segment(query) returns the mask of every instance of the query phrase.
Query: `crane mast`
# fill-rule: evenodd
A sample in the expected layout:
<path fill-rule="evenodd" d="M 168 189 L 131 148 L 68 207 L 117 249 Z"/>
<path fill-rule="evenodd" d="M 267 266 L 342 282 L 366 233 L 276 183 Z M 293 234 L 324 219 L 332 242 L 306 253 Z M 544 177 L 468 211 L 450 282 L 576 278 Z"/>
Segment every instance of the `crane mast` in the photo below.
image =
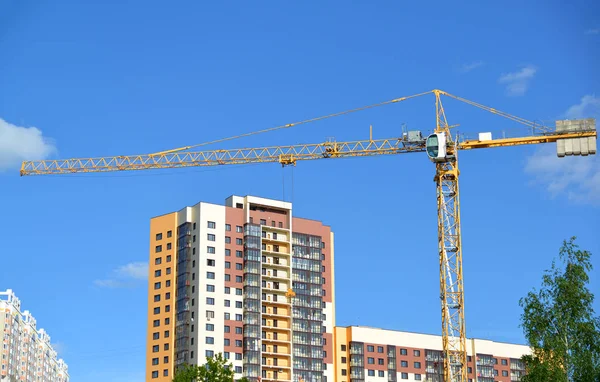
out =
<path fill-rule="evenodd" d="M 436 128 L 435 133 L 448 139 L 444 160 L 437 161 L 435 174 L 438 220 L 438 239 L 441 310 L 442 314 L 442 326 L 444 377 L 445 381 L 467 382 L 466 332 L 464 312 L 464 291 L 462 265 L 462 253 L 460 219 L 458 153 L 456 143 L 451 140 L 451 135 L 441 100 L 439 91 L 435 91 L 436 103 Z"/>
<path fill-rule="evenodd" d="M 426 152 L 436 167 L 435 176 L 438 219 L 438 244 L 444 375 L 444 382 L 468 382 L 467 366 L 466 331 L 464 311 L 464 295 L 460 214 L 458 152 L 464 150 L 536 144 L 557 142 L 557 156 L 596 154 L 596 136 L 595 119 L 568 121 L 559 121 L 555 130 L 509 114 L 439 90 L 433 90 L 418 94 L 307 120 L 210 142 L 212 143 L 298 125 L 410 99 L 427 94 L 435 94 L 436 122 L 434 133 L 424 140 L 419 131 L 398 138 L 361 140 L 349 142 L 328 141 L 324 143 L 224 150 L 213 150 L 194 152 L 188 150 L 201 145 L 185 147 L 151 154 L 57 160 L 23 161 L 20 175 L 64 174 L 210 166 L 258 163 L 279 163 L 283 165 L 295 165 L 297 161 L 321 159 L 391 155 L 420 152 Z M 522 137 L 492 139 L 460 140 L 452 137 L 441 100 L 442 94 L 531 128 L 531 135 Z M 290 296 L 295 292 L 289 290 Z"/>

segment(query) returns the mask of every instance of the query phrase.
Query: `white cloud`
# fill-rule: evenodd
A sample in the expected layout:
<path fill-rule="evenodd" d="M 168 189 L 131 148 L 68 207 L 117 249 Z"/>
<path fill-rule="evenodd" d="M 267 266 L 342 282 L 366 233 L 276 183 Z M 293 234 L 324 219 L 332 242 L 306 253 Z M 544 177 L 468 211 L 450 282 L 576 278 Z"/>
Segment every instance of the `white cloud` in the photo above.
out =
<path fill-rule="evenodd" d="M 474 62 L 462 65 L 461 70 L 462 73 L 467 73 L 484 65 L 485 64 L 481 61 L 476 61 Z"/>
<path fill-rule="evenodd" d="M 66 347 L 64 343 L 62 342 L 51 343 L 52 348 L 58 353 L 58 358 L 62 358 L 61 357 L 64 353 L 66 351 Z"/>
<path fill-rule="evenodd" d="M 583 157 L 577 156 L 558 158 L 556 154 L 556 144 L 549 144 L 541 147 L 531 156 L 527 160 L 525 171 L 534 177 L 534 183 L 543 185 L 553 198 L 564 194 L 569 200 L 580 203 L 596 205 L 600 205 L 600 154 Z M 587 95 L 582 97 L 579 103 L 570 107 L 561 118 L 576 119 L 590 117 L 600 118 L 600 99 L 594 95 Z"/>
<path fill-rule="evenodd" d="M 594 28 L 586 30 L 585 34 L 588 35 L 595 35 L 600 34 L 600 28 Z"/>
<path fill-rule="evenodd" d="M 537 71 L 536 67 L 532 65 L 528 65 L 523 67 L 519 70 L 515 72 L 504 74 L 498 79 L 498 83 L 506 85 L 506 91 L 508 95 L 513 96 L 521 96 L 525 94 L 529 87 L 531 81 L 535 75 Z"/>
<path fill-rule="evenodd" d="M 126 278 L 131 278 L 141 280 L 146 280 L 148 276 L 148 263 L 144 262 L 134 262 L 118 267 L 115 271 L 115 273 L 120 276 Z"/>
<path fill-rule="evenodd" d="M 117 288 L 131 286 L 136 286 L 136 281 L 147 280 L 148 274 L 148 263 L 144 262 L 133 262 L 122 266 L 117 267 L 116 269 L 112 271 L 112 277 L 105 279 L 99 279 L 94 281 L 95 286 L 110 288 Z"/>
<path fill-rule="evenodd" d="M 56 147 L 52 141 L 42 135 L 42 131 L 35 127 L 22 127 L 11 124 L 0 118 L 0 171 L 11 169 L 18 169 L 22 161 L 27 160 L 38 160 L 45 159 L 56 151 Z"/>

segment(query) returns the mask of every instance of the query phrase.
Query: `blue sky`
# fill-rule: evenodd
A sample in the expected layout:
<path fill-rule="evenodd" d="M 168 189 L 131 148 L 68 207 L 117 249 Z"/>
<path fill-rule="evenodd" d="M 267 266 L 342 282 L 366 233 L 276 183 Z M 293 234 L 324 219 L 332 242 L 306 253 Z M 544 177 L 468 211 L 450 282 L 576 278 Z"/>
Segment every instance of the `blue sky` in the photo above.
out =
<path fill-rule="evenodd" d="M 50 1 L 4 0 L 0 2 L 0 156 L 2 261 L 0 268 L 0 289 L 12 288 L 51 336 L 68 364 L 73 381 L 143 381 L 146 316 L 146 283 L 143 269 L 147 259 L 149 218 L 201 201 L 220 203 L 231 194 L 265 196 L 293 200 L 296 215 L 318 219 L 332 226 L 336 234 L 337 324 L 358 324 L 437 334 L 441 331 L 437 255 L 434 168 L 424 154 L 302 163 L 293 169 L 272 164 L 235 167 L 64 176 L 18 177 L 19 162 L 24 159 L 136 154 L 195 144 L 438 88 L 528 119 L 550 123 L 557 118 L 600 117 L 599 79 L 600 5 L 595 1 L 501 2 L 332 2 L 179 2 L 175 4 L 141 1 Z M 553 145 L 464 152 L 460 158 L 467 335 L 501 341 L 524 342 L 519 323 L 518 299 L 539 283 L 564 238 L 577 234 L 580 245 L 594 254 L 591 290 L 599 291 L 600 247 L 600 164 L 599 157 L 555 159 Z M 375 137 L 398 137 L 402 126 L 429 132 L 435 122 L 432 96 L 317 123 L 223 144 L 214 148 L 319 142 L 333 136 L 340 140 L 365 139 L 372 123 Z M 460 124 L 460 132 L 527 133 L 517 124 L 446 99 L 446 111 L 450 124 Z"/>

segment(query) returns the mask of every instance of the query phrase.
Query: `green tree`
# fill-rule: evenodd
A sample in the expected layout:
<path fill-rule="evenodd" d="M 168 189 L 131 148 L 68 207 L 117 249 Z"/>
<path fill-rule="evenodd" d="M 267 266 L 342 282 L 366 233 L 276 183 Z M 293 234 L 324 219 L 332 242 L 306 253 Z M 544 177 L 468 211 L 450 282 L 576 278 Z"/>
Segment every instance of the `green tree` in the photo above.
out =
<path fill-rule="evenodd" d="M 580 249 L 575 243 L 576 238 L 572 237 L 569 241 L 564 241 L 559 253 L 560 265 L 553 261 L 551 269 L 546 271 L 543 276 L 541 289 L 529 292 L 526 297 L 520 299 L 519 303 L 523 310 L 521 322 L 527 342 L 532 349 L 532 354 L 523 357 L 528 373 L 521 381 L 526 382 L 600 382 L 600 317 L 594 316 L 593 304 L 594 296 L 587 287 L 589 280 L 588 273 L 592 271 L 591 253 Z"/>
<path fill-rule="evenodd" d="M 232 364 L 227 362 L 220 352 L 214 356 L 207 357 L 207 361 L 203 366 L 185 364 L 185 365 L 176 371 L 173 382 L 234 382 L 234 372 Z M 244 377 L 237 381 L 240 382 L 248 382 L 248 380 Z"/>

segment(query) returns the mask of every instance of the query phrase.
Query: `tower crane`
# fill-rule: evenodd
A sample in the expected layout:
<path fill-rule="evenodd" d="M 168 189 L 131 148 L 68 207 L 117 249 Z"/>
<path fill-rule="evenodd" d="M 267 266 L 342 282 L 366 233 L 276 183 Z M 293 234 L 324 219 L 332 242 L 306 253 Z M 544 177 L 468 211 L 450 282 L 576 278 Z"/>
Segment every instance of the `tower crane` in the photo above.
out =
<path fill-rule="evenodd" d="M 556 142 L 558 157 L 595 155 L 597 134 L 594 119 L 556 121 L 556 128 L 550 128 L 437 89 L 430 91 L 307 120 L 191 146 L 149 154 L 140 155 L 52 160 L 26 161 L 22 163 L 20 175 L 66 174 L 210 166 L 258 163 L 279 163 L 286 166 L 305 160 L 357 157 L 425 152 L 435 166 L 438 232 L 438 244 L 444 373 L 444 381 L 467 382 L 466 327 L 464 313 L 464 298 L 459 190 L 458 152 L 463 150 L 549 143 Z M 328 141 L 324 143 L 221 150 L 190 151 L 198 146 L 294 126 L 384 105 L 401 102 L 429 94 L 435 95 L 436 123 L 434 132 L 425 138 L 419 131 L 410 131 L 397 138 L 360 140 L 347 142 Z M 489 133 L 480 134 L 478 139 L 461 139 L 458 135 L 453 138 L 442 103 L 442 95 L 451 98 L 519 123 L 531 129 L 531 133 L 523 137 L 492 139 Z"/>

